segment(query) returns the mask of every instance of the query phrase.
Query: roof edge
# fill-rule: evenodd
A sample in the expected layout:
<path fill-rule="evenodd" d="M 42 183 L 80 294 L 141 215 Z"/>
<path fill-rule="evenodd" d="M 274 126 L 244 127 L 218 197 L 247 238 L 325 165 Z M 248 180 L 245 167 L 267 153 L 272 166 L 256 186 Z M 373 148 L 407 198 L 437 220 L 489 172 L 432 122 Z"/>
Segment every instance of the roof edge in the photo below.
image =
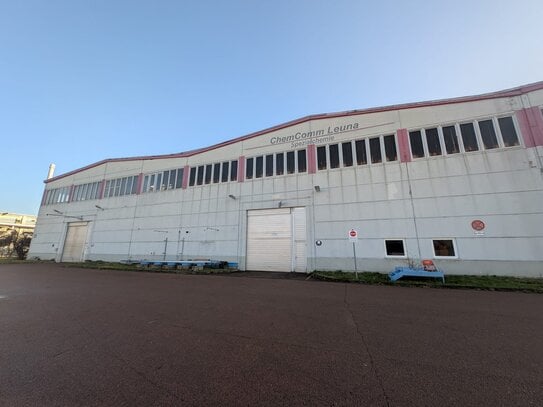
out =
<path fill-rule="evenodd" d="M 236 143 L 299 124 L 304 123 L 308 121 L 375 113 L 394 110 L 403 110 L 407 109 L 461 103 L 483 100 L 517 96 L 530 92 L 543 89 L 543 81 L 540 81 L 503 90 L 487 93 L 475 95 L 433 100 L 418 102 L 413 102 L 362 109 L 329 113 L 315 114 L 306 116 L 286 122 L 252 133 L 206 147 L 201 148 L 179 153 L 159 155 L 139 156 L 120 158 L 105 159 L 97 162 L 48 179 L 44 180 L 46 184 L 107 163 L 128 161 L 149 160 L 190 157 L 197 154 L 209 151 Z"/>

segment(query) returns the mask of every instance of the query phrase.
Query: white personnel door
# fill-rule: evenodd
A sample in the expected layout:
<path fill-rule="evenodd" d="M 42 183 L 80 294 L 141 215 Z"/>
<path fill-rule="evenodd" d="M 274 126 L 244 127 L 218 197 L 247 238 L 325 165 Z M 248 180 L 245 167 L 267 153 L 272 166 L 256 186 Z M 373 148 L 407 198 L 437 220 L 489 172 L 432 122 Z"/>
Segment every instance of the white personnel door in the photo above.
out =
<path fill-rule="evenodd" d="M 252 270 L 292 272 L 290 271 L 306 272 L 306 229 L 305 208 L 280 208 L 278 209 L 256 210 L 247 211 L 247 253 L 246 270 Z"/>
<path fill-rule="evenodd" d="M 86 242 L 88 223 L 86 222 L 75 222 L 69 224 L 63 249 L 62 262 L 79 262 L 83 260 L 83 254 Z"/>

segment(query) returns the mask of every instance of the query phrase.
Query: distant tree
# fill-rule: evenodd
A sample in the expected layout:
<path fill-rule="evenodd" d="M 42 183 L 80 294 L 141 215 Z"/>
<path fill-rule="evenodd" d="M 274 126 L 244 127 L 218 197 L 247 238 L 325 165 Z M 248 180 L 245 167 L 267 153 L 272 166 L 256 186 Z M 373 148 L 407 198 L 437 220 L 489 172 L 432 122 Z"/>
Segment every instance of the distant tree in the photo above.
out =
<path fill-rule="evenodd" d="M 13 244 L 17 237 L 17 232 L 14 230 L 9 230 L 0 235 L 0 247 L 2 253 L 7 257 L 11 257 L 11 256 L 13 252 Z"/>
<path fill-rule="evenodd" d="M 26 259 L 29 249 L 32 238 L 31 236 L 25 233 L 21 233 L 23 234 L 19 234 L 13 244 L 14 245 L 14 249 L 17 254 L 18 259 L 22 260 Z"/>

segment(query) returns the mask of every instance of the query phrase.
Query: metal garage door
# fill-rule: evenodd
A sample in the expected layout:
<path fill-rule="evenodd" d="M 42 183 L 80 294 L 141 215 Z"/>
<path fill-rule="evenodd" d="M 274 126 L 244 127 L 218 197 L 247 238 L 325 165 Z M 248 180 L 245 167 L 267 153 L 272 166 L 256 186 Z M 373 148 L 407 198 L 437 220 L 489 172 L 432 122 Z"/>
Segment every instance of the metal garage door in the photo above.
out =
<path fill-rule="evenodd" d="M 306 229 L 305 208 L 281 208 L 277 209 L 248 211 L 247 236 L 247 270 L 279 271 L 288 272 L 293 271 L 306 272 Z"/>
<path fill-rule="evenodd" d="M 87 234 L 87 229 L 88 225 L 87 222 L 75 222 L 69 224 L 64 245 L 63 253 L 62 258 L 62 262 L 78 262 L 83 260 L 83 253 L 85 246 Z"/>

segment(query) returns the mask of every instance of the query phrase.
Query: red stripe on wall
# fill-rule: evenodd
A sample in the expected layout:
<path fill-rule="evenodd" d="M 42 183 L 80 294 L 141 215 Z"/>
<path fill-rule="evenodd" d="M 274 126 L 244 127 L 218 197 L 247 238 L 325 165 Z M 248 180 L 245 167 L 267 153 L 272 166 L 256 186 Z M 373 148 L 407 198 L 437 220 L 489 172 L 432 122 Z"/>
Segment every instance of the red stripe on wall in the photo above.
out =
<path fill-rule="evenodd" d="M 409 148 L 408 134 L 407 129 L 403 128 L 404 129 L 398 129 L 397 132 L 397 136 L 398 144 L 400 155 L 400 161 L 403 162 L 410 162 L 411 160 L 411 156 Z"/>
<path fill-rule="evenodd" d="M 143 180 L 143 173 L 141 173 L 138 175 L 137 186 L 136 193 L 137 195 L 141 194 L 142 190 Z"/>
<path fill-rule="evenodd" d="M 541 109 L 537 107 L 531 107 L 533 108 L 526 109 L 528 121 L 531 129 L 534 142 L 536 146 L 543 146 L 543 115 Z"/>
<path fill-rule="evenodd" d="M 245 156 L 240 156 L 238 160 L 238 182 L 244 182 L 245 176 Z"/>
<path fill-rule="evenodd" d="M 190 168 L 187 164 L 183 169 L 183 170 L 182 189 L 186 189 L 188 185 L 189 176 Z"/>
<path fill-rule="evenodd" d="M 316 173 L 316 145 L 314 144 L 310 144 L 307 146 L 308 164 L 308 173 L 312 174 Z"/>
<path fill-rule="evenodd" d="M 102 199 L 104 194 L 105 184 L 105 180 L 102 180 L 99 187 L 99 192 L 98 199 Z"/>

